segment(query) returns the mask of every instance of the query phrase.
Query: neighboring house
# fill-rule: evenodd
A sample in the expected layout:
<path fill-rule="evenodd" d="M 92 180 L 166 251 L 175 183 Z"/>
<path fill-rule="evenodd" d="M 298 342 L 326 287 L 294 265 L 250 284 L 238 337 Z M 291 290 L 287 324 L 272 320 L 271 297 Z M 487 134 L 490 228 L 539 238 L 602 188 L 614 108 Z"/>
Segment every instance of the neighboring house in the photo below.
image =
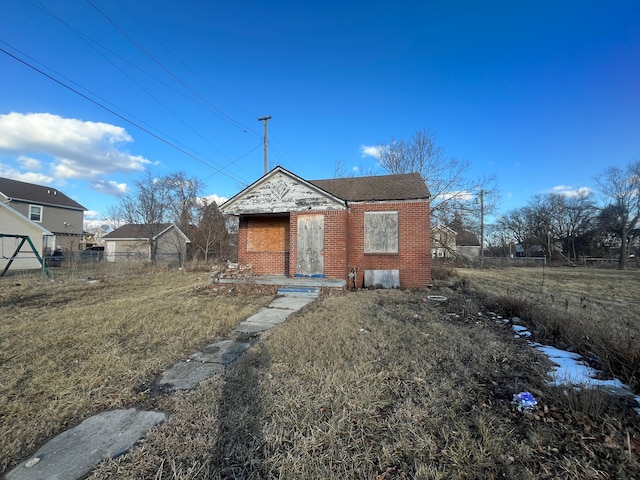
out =
<path fill-rule="evenodd" d="M 471 260 L 476 259 L 480 257 L 480 242 L 477 235 L 467 230 L 461 229 L 457 232 L 456 243 L 456 251 L 461 256 Z"/>
<path fill-rule="evenodd" d="M 186 235 L 173 223 L 163 223 L 161 224 L 126 224 L 103 236 L 106 259 L 111 262 L 125 260 L 172 262 L 183 263 L 186 257 L 187 245 L 190 241 Z"/>
<path fill-rule="evenodd" d="M 457 234 L 454 230 L 447 226 L 442 224 L 439 224 L 432 228 L 431 239 L 432 237 L 431 246 L 431 250 L 433 258 L 450 258 L 455 257 L 456 247 L 456 240 Z"/>
<path fill-rule="evenodd" d="M 41 259 L 53 242 L 53 234 L 39 224 L 32 221 L 5 203 L 0 202 L 0 235 L 13 235 L 17 237 L 5 236 L 0 238 L 0 273 L 5 269 L 22 241 L 21 236 L 28 236 Z M 10 269 L 17 270 L 40 269 L 42 265 L 33 252 L 31 247 L 26 241 L 20 249 L 17 256 L 11 264 Z"/>
<path fill-rule="evenodd" d="M 63 193 L 52 187 L 42 186 L 18 181 L 0 177 L 0 202 L 7 204 L 13 209 L 34 223 L 53 234 L 45 254 L 49 254 L 56 249 L 69 253 L 78 252 L 83 233 L 84 207 Z M 5 224 L 0 224 L 0 233 L 12 233 Z"/>
<path fill-rule="evenodd" d="M 430 194 L 419 173 L 409 174 L 347 178 L 307 181 L 280 167 L 277 167 L 219 207 L 224 214 L 239 216 L 238 247 L 238 263 L 252 265 L 254 273 L 304 277 L 316 277 L 342 280 L 346 285 L 359 287 L 368 286 L 423 288 L 431 284 L 430 225 Z"/>

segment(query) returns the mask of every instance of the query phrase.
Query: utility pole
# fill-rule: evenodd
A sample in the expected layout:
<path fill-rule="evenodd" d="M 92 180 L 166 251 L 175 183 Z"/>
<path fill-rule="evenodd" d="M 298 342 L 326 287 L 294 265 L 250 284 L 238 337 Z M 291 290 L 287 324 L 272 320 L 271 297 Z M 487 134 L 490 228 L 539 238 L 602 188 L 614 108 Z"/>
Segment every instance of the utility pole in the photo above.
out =
<path fill-rule="evenodd" d="M 481 226 L 480 239 L 480 264 L 482 269 L 484 266 L 484 191 L 485 190 L 481 189 L 479 194 L 480 206 Z"/>
<path fill-rule="evenodd" d="M 264 174 L 266 175 L 268 168 L 267 154 L 268 148 L 268 121 L 273 117 L 269 116 L 265 116 L 257 119 L 262 122 L 264 126 L 263 148 L 264 150 Z"/>

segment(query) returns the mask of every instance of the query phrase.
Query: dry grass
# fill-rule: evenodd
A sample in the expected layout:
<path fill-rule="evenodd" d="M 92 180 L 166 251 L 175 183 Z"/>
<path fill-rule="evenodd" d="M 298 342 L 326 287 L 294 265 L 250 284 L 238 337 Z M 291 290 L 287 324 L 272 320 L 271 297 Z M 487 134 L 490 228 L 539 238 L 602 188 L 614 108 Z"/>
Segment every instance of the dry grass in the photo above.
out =
<path fill-rule="evenodd" d="M 536 268 L 472 269 L 460 270 L 463 286 L 469 291 L 480 295 L 508 314 L 521 316 L 534 331 L 538 339 L 572 348 L 587 356 L 594 355 L 608 372 L 614 374 L 640 393 L 640 287 L 637 270 L 620 271 L 603 269 L 557 267 L 547 268 Z"/>
<path fill-rule="evenodd" d="M 3 279 L 0 285 L 0 440 L 0 473 L 49 437 L 95 412 L 132 405 L 142 401 L 136 389 L 159 372 L 204 344 L 229 333 L 235 325 L 269 301 L 271 297 L 246 295 L 211 296 L 209 289 L 203 287 L 208 281 L 208 274 L 146 270 L 133 274 L 100 278 L 95 282 L 69 280 L 43 280 L 36 276 L 14 276 Z"/>
<path fill-rule="evenodd" d="M 271 298 L 251 295 L 247 290 L 224 296 L 204 287 L 207 274 L 162 272 L 122 278 L 110 277 L 93 284 L 78 281 L 2 284 L 0 332 L 0 397 L 2 470 L 28 455 L 49 436 L 97 411 L 124 406 L 162 409 L 170 418 L 143 438 L 128 454 L 99 464 L 90 479 L 260 479 L 264 478 L 483 479 L 581 479 L 636 478 L 640 467 L 640 421 L 630 406 L 601 392 L 563 392 L 546 383 L 547 362 L 521 340 L 514 340 L 508 326 L 487 316 L 480 300 L 467 286 L 477 280 L 440 285 L 428 293 L 448 295 L 449 302 L 428 301 L 426 292 L 362 291 L 321 298 L 266 334 L 222 375 L 206 381 L 195 390 L 168 395 L 143 388 L 162 369 L 214 339 L 231 337 L 231 328 Z M 541 404 L 535 413 L 519 413 L 510 403 L 514 393 L 530 390 Z"/>
<path fill-rule="evenodd" d="M 102 463 L 90 478 L 226 479 L 297 478 L 449 479 L 632 478 L 638 473 L 640 422 L 633 411 L 599 392 L 587 399 L 565 394 L 547 385 L 545 361 L 523 342 L 515 341 L 505 325 L 477 315 L 482 308 L 475 300 L 450 289 L 435 292 L 450 295 L 449 303 L 434 303 L 424 298 L 424 292 L 362 291 L 318 300 L 269 333 L 222 376 L 212 379 L 193 392 L 174 395 L 170 419 L 147 436 L 139 446 L 123 457 Z M 513 394 L 525 390 L 533 392 L 542 407 L 532 415 L 516 412 L 510 402 Z M 590 411 L 581 411 L 581 405 L 590 405 Z"/>

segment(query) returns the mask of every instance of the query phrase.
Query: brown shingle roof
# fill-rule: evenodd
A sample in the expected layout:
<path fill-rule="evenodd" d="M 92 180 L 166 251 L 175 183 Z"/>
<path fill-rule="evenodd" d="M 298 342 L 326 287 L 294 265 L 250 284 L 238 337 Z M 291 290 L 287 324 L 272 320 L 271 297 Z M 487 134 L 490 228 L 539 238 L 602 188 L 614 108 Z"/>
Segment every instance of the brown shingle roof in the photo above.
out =
<path fill-rule="evenodd" d="M 429 191 L 420 174 L 416 173 L 375 176 L 341 178 L 321 180 L 311 180 L 310 183 L 343 200 L 350 201 L 370 201 L 426 199 L 430 197 Z"/>
<path fill-rule="evenodd" d="M 126 224 L 116 229 L 103 237 L 103 238 L 114 239 L 145 239 L 152 238 L 167 229 L 173 224 L 169 223 L 162 223 L 160 224 Z"/>
<path fill-rule="evenodd" d="M 37 204 L 45 204 L 81 210 L 87 210 L 86 208 L 63 193 L 52 187 L 42 186 L 0 177 L 0 192 L 10 200 L 30 202 Z"/>

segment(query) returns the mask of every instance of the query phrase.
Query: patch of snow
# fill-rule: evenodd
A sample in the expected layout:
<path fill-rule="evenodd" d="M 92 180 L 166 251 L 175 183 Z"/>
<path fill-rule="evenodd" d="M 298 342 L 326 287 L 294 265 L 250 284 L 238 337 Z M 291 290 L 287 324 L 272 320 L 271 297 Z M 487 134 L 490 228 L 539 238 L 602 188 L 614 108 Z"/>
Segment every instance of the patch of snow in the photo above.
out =
<path fill-rule="evenodd" d="M 604 380 L 596 378 L 599 372 L 585 363 L 581 355 L 538 343 L 539 342 L 527 341 L 528 345 L 536 349 L 547 356 L 555 365 L 550 372 L 551 382 L 554 386 L 560 386 L 564 385 L 577 387 L 590 388 L 600 387 L 612 392 L 622 393 L 634 398 L 639 406 L 636 411 L 639 415 L 640 413 L 640 396 L 633 396 L 629 387 L 618 379 Z M 515 324 L 511 326 L 515 333 L 514 338 L 529 337 L 531 334 L 524 326 Z"/>
<path fill-rule="evenodd" d="M 516 334 L 513 336 L 516 338 L 526 337 L 530 337 L 532 333 L 528 331 L 527 328 L 521 325 L 513 325 L 512 328 Z"/>

